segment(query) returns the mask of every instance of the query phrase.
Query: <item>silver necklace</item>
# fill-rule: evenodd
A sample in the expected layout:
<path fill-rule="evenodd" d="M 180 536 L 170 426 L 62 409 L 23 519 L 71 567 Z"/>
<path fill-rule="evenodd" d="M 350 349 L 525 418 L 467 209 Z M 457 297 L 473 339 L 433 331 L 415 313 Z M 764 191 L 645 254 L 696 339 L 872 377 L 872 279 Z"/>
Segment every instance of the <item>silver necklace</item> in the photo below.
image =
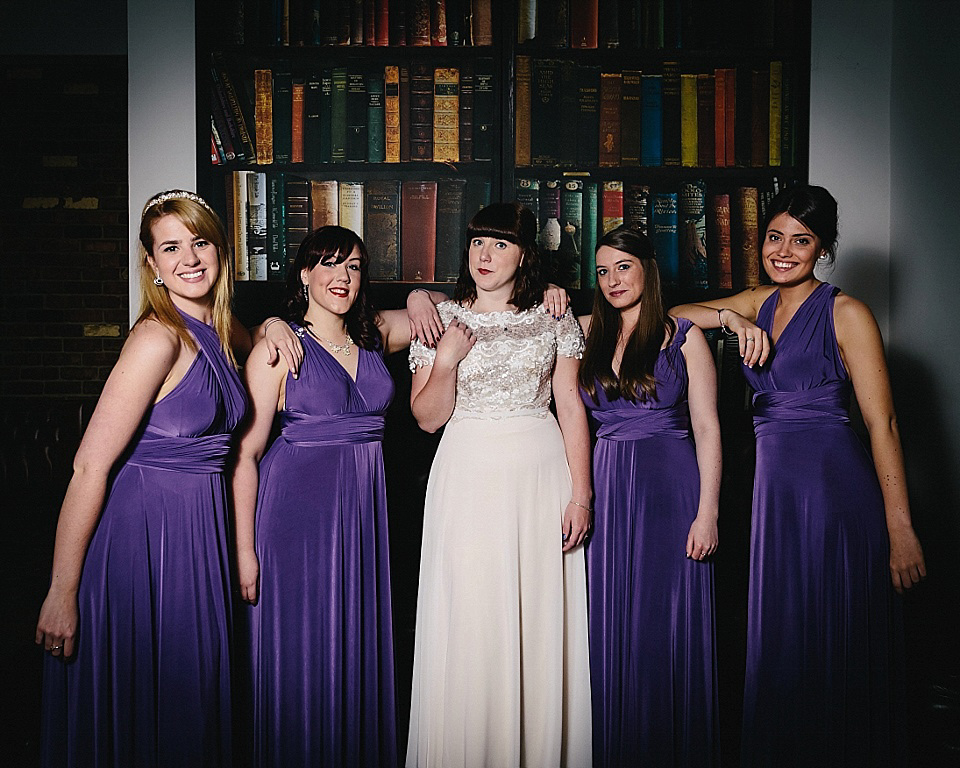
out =
<path fill-rule="evenodd" d="M 348 332 L 345 331 L 345 342 L 339 344 L 318 335 L 308 326 L 306 330 L 312 336 L 316 339 L 326 344 L 332 352 L 343 354 L 346 358 L 351 355 L 351 349 L 354 343 Z"/>

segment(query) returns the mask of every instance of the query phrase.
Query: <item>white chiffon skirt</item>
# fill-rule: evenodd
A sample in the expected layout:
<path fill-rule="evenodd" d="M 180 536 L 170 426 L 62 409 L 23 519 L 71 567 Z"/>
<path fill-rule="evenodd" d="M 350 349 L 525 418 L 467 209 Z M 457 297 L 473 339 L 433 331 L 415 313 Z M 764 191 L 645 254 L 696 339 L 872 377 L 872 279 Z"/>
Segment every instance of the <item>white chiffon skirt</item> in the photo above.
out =
<path fill-rule="evenodd" d="M 406 762 L 408 768 L 517 768 L 588 767 L 591 762 L 591 713 L 584 554 L 581 546 L 565 555 L 562 551 L 561 516 L 571 497 L 571 482 L 560 429 L 550 413 L 453 419 L 445 429 L 428 481 L 420 572 L 409 740 Z"/>

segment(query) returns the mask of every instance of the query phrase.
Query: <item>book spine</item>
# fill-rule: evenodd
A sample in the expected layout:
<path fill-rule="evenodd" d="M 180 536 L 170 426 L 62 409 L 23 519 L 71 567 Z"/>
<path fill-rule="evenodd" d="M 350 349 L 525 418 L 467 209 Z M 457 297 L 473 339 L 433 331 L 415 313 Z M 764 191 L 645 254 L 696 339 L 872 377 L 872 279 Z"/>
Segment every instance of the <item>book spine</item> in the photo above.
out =
<path fill-rule="evenodd" d="M 556 180 L 542 180 L 539 185 L 539 224 L 538 243 L 541 257 L 550 267 L 551 274 L 556 266 L 555 254 L 559 251 L 561 235 L 560 216 L 560 182 Z M 554 279 L 559 279 L 558 275 L 553 275 Z"/>
<path fill-rule="evenodd" d="M 475 46 L 493 46 L 493 30 L 491 0 L 472 0 L 471 33 L 472 44 Z"/>
<path fill-rule="evenodd" d="M 722 290 L 731 290 L 733 286 L 732 276 L 731 223 L 730 196 L 726 192 L 712 196 L 712 215 L 710 221 L 712 225 L 712 242 L 715 255 L 710 282 L 715 287 Z"/>
<path fill-rule="evenodd" d="M 725 129 L 726 113 L 726 81 L 723 69 L 716 68 L 713 77 L 714 99 L 714 123 L 713 127 L 714 139 L 714 166 L 719 167 L 725 167 L 726 163 Z"/>
<path fill-rule="evenodd" d="M 599 29 L 598 0 L 570 0 L 570 47 L 576 49 L 597 49 L 599 42 Z"/>
<path fill-rule="evenodd" d="M 256 162 L 261 165 L 273 163 L 273 124 L 272 71 L 267 69 L 256 69 L 255 74 L 255 108 Z"/>
<path fill-rule="evenodd" d="M 664 166 L 681 166 L 682 137 L 681 75 L 679 61 L 665 61 L 663 65 L 662 86 L 662 149 Z"/>
<path fill-rule="evenodd" d="M 292 158 L 292 117 L 293 113 L 292 96 L 292 74 L 288 68 L 273 72 L 273 155 L 275 163 L 290 163 Z"/>
<path fill-rule="evenodd" d="M 560 133 L 557 129 L 561 122 L 559 76 L 559 61 L 555 59 L 538 59 L 533 60 L 530 103 L 530 149 L 531 163 L 536 166 L 557 166 L 560 160 Z"/>
<path fill-rule="evenodd" d="M 621 122 L 622 74 L 618 72 L 601 72 L 600 85 L 599 126 L 600 143 L 598 151 L 599 157 L 599 166 L 604 167 L 615 167 L 620 165 L 621 149 Z"/>
<path fill-rule="evenodd" d="M 662 131 L 662 75 L 651 74 L 642 76 L 641 137 L 642 142 L 641 161 L 643 166 L 658 167 L 663 164 Z"/>
<path fill-rule="evenodd" d="M 437 216 L 437 181 L 403 181 L 401 188 L 401 263 L 403 280 L 409 282 L 434 282 Z"/>
<path fill-rule="evenodd" d="M 435 270 L 435 281 L 440 282 L 456 282 L 459 275 L 461 259 L 465 243 L 464 212 L 466 180 L 461 178 L 442 178 L 437 183 Z"/>
<path fill-rule="evenodd" d="M 389 16 L 390 34 L 390 46 L 406 46 L 408 42 L 408 5 L 406 0 L 393 0 L 390 5 Z"/>
<path fill-rule="evenodd" d="M 368 132 L 367 161 L 373 163 L 384 162 L 386 157 L 385 137 L 386 129 L 385 124 L 384 81 L 383 76 L 377 72 L 368 76 L 366 81 L 367 95 L 367 118 Z"/>
<path fill-rule="evenodd" d="M 736 167 L 736 145 L 735 141 L 736 135 L 737 89 L 736 68 L 724 68 L 725 92 L 725 167 Z"/>
<path fill-rule="evenodd" d="M 620 47 L 620 30 L 618 0 L 598 0 L 598 47 L 602 49 L 615 49 Z"/>
<path fill-rule="evenodd" d="M 751 97 L 751 144 L 750 165 L 754 167 L 763 167 L 768 163 L 769 157 L 769 70 L 752 70 L 751 75 L 752 92 Z"/>
<path fill-rule="evenodd" d="M 559 67 L 559 108 L 560 120 L 558 124 L 566 128 L 556 131 L 559 135 L 559 164 L 565 167 L 575 166 L 577 161 L 577 133 L 576 128 L 579 116 L 577 65 L 573 60 L 562 60 Z"/>
<path fill-rule="evenodd" d="M 431 46 L 440 47 L 444 47 L 448 45 L 448 36 L 446 10 L 446 0 L 432 0 L 431 5 L 431 15 L 430 42 Z"/>
<path fill-rule="evenodd" d="M 639 184 L 627 184 L 624 190 L 624 223 L 645 235 L 650 235 L 650 186 Z"/>
<path fill-rule="evenodd" d="M 656 191 L 652 195 L 652 211 L 651 234 L 662 284 L 666 288 L 673 289 L 677 287 L 679 278 L 678 205 L 677 193 Z"/>
<path fill-rule="evenodd" d="M 516 57 L 515 82 L 515 101 L 516 105 L 515 122 L 515 165 L 520 166 L 531 166 L 531 108 L 533 64 L 530 56 L 521 55 Z"/>
<path fill-rule="evenodd" d="M 384 117 L 385 125 L 385 163 L 400 163 L 400 144 L 401 138 L 399 82 L 399 67 L 394 65 L 387 65 L 384 70 L 385 81 L 384 85 L 385 111 Z"/>
<path fill-rule="evenodd" d="M 601 232 L 603 236 L 624 223 L 623 214 L 623 181 L 603 181 L 600 200 L 601 212 Z"/>
<path fill-rule="evenodd" d="M 292 141 L 291 150 L 291 163 L 304 163 L 305 145 L 304 131 L 305 111 L 304 105 L 305 99 L 305 80 L 298 78 L 294 78 L 292 84 L 292 107 L 291 130 Z"/>
<path fill-rule="evenodd" d="M 256 281 L 266 281 L 268 277 L 267 238 L 267 199 L 266 176 L 265 172 L 250 172 L 247 176 L 247 241 L 249 272 L 249 279 Z"/>
<path fill-rule="evenodd" d="M 681 106 L 681 165 L 685 167 L 693 167 L 697 166 L 699 129 L 698 123 L 697 84 L 696 74 L 681 74 L 680 102 Z"/>
<path fill-rule="evenodd" d="M 303 179 L 287 177 L 285 185 L 286 260 L 288 268 L 293 264 L 302 241 L 311 232 L 310 191 L 310 181 Z"/>
<path fill-rule="evenodd" d="M 227 193 L 228 229 L 232 237 L 234 253 L 235 281 L 246 281 L 250 280 L 246 232 L 247 204 L 247 177 L 252 171 L 235 171 L 230 174 Z"/>
<path fill-rule="evenodd" d="M 340 181 L 339 186 L 339 222 L 341 226 L 351 230 L 363 239 L 365 230 L 363 217 L 364 211 L 364 183 L 355 181 Z"/>
<path fill-rule="evenodd" d="M 284 192 L 285 180 L 283 173 L 271 173 L 267 180 L 267 211 L 268 215 L 267 226 L 268 281 L 278 282 L 285 280 L 287 268 L 286 257 L 286 232 Z"/>
<path fill-rule="evenodd" d="M 461 162 L 471 162 L 473 159 L 474 88 L 474 61 L 465 61 L 460 68 L 459 119 L 459 156 Z"/>
<path fill-rule="evenodd" d="M 390 45 L 390 4 L 389 0 L 375 0 L 375 44 L 380 47 L 385 47 Z M 397 5 L 403 0 L 394 0 Z"/>
<path fill-rule="evenodd" d="M 595 255 L 598 239 L 598 222 L 599 218 L 598 197 L 598 182 L 584 182 L 582 223 L 583 241 L 581 264 L 581 287 L 591 289 L 596 287 L 596 270 Z"/>
<path fill-rule="evenodd" d="M 706 230 L 706 210 L 705 187 L 703 180 L 681 183 L 678 194 L 678 235 L 681 284 L 687 289 L 704 290 L 708 288 L 708 272 Z"/>
<path fill-rule="evenodd" d="M 492 161 L 494 152 L 494 135 L 496 115 L 496 102 L 494 88 L 494 60 L 488 57 L 477 58 L 474 78 L 473 157 L 475 161 Z"/>
<path fill-rule="evenodd" d="M 769 67 L 769 125 L 768 129 L 769 145 L 768 162 L 770 166 L 780 166 L 782 162 L 782 97 L 783 93 L 782 84 L 783 65 L 781 61 L 771 61 Z"/>
<path fill-rule="evenodd" d="M 331 162 L 336 163 L 346 162 L 347 158 L 347 94 L 348 74 L 346 68 L 333 68 L 332 73 L 331 110 Z"/>
<path fill-rule="evenodd" d="M 624 70 L 622 74 L 621 131 L 621 166 L 639 166 L 641 150 L 641 100 L 642 72 L 638 70 Z"/>
<path fill-rule="evenodd" d="M 567 286 L 575 289 L 580 288 L 581 280 L 583 237 L 583 180 L 564 180 L 561 192 L 561 232 L 558 274 Z"/>
<path fill-rule="evenodd" d="M 737 221 L 738 225 L 737 256 L 735 261 L 737 281 L 742 289 L 759 286 L 759 197 L 757 187 L 739 187 L 737 191 Z"/>
<path fill-rule="evenodd" d="M 321 123 L 323 116 L 321 110 L 321 77 L 319 72 L 313 71 L 307 76 L 305 84 L 303 113 L 304 117 L 303 136 L 303 151 L 304 161 L 311 164 L 319 164 L 322 158 L 321 149 L 321 136 L 322 132 Z"/>
<path fill-rule="evenodd" d="M 376 46 L 376 4 L 375 0 L 364 0 L 363 7 L 363 16 L 364 44 L 370 46 Z"/>
<path fill-rule="evenodd" d="M 346 113 L 347 124 L 346 129 L 346 158 L 348 162 L 363 162 L 367 159 L 368 143 L 368 96 L 366 88 L 366 78 L 364 72 L 350 69 L 347 74 Z"/>
<path fill-rule="evenodd" d="M 324 163 L 332 162 L 332 138 L 334 110 L 333 105 L 333 74 L 331 69 L 324 69 L 321 74 L 320 87 L 320 161 Z"/>
<path fill-rule="evenodd" d="M 537 0 L 520 0 L 517 4 L 517 17 L 518 21 L 517 42 L 521 44 L 534 39 L 537 33 Z"/>
<path fill-rule="evenodd" d="M 431 23 L 430 0 L 410 0 L 408 20 L 409 21 L 408 38 L 409 44 L 413 46 L 431 46 Z"/>
<path fill-rule="evenodd" d="M 553 0 L 549 2 L 538 2 L 536 7 L 537 17 L 537 39 L 545 45 L 556 48 L 569 48 L 569 9 L 568 0 Z"/>
<path fill-rule="evenodd" d="M 211 161 L 212 165 L 223 165 L 226 161 L 216 130 L 216 126 L 211 118 L 210 150 L 211 154 Z"/>
<path fill-rule="evenodd" d="M 781 143 L 781 164 L 792 167 L 796 164 L 795 149 L 795 113 L 796 115 L 794 72 L 791 62 L 783 62 L 782 67 Z"/>
<path fill-rule="evenodd" d="M 715 88 L 713 75 L 707 74 L 698 74 L 696 79 L 697 87 L 697 166 L 702 167 L 713 167 L 715 160 L 714 131 L 715 127 L 714 108 L 714 96 Z"/>
<path fill-rule="evenodd" d="M 537 228 L 539 233 L 540 225 L 539 180 L 535 179 L 518 178 L 515 182 L 515 198 L 518 203 L 531 211 L 534 215 L 537 221 Z"/>
<path fill-rule="evenodd" d="M 583 65 L 577 67 L 577 90 L 578 100 L 577 129 L 577 165 L 584 167 L 596 167 L 599 162 L 599 116 L 600 94 L 600 67 L 595 65 Z"/>
<path fill-rule="evenodd" d="M 400 162 L 406 162 L 411 159 L 410 140 L 410 71 L 408 65 L 400 65 L 398 79 L 400 127 Z"/>
<path fill-rule="evenodd" d="M 433 68 L 423 61 L 415 61 L 411 66 L 410 89 L 410 144 L 411 160 L 426 161 L 433 161 L 433 101 L 434 95 Z"/>
<path fill-rule="evenodd" d="M 400 275 L 400 183 L 396 180 L 372 180 L 367 182 L 365 193 L 365 227 L 367 234 L 366 245 L 370 260 L 369 267 L 369 279 L 397 281 Z"/>
<path fill-rule="evenodd" d="M 243 159 L 252 160 L 256 155 L 248 124 L 248 118 L 245 112 L 235 85 L 221 58 L 214 54 L 214 67 L 217 72 L 229 106 L 231 110 L 243 150 Z"/>
<path fill-rule="evenodd" d="M 230 135 L 230 133 L 223 110 L 222 105 L 218 100 L 215 86 L 211 90 L 211 116 L 212 126 L 215 133 L 216 140 L 225 161 L 234 161 L 237 157 Z"/>
<path fill-rule="evenodd" d="M 455 68 L 435 68 L 434 73 L 433 138 L 433 159 L 437 162 L 459 162 L 459 70 Z"/>
<path fill-rule="evenodd" d="M 311 207 L 311 215 L 310 224 L 312 231 L 325 226 L 339 225 L 340 221 L 339 214 L 339 182 L 335 180 L 311 180 L 310 185 Z"/>
<path fill-rule="evenodd" d="M 355 46 L 362 46 L 364 43 L 364 4 L 365 0 L 351 0 L 350 11 L 350 45 Z"/>

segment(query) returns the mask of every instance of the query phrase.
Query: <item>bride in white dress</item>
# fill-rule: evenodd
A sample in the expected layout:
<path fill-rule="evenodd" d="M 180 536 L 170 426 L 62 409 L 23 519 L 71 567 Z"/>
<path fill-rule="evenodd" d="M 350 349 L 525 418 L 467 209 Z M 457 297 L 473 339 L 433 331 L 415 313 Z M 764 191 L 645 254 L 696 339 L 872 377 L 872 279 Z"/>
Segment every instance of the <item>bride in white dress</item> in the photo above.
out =
<path fill-rule="evenodd" d="M 421 559 L 407 766 L 444 768 L 587 767 L 591 761 L 591 714 L 583 542 L 589 530 L 591 497 L 588 428 L 576 381 L 584 337 L 571 311 L 557 321 L 540 303 L 544 287 L 535 243 L 536 219 L 529 210 L 511 203 L 487 206 L 469 223 L 467 251 L 454 299 L 437 306 L 445 331 L 435 350 L 415 341 L 411 346 L 412 411 L 423 430 L 445 428 L 427 486 Z M 552 389 L 557 418 L 549 410 Z"/>

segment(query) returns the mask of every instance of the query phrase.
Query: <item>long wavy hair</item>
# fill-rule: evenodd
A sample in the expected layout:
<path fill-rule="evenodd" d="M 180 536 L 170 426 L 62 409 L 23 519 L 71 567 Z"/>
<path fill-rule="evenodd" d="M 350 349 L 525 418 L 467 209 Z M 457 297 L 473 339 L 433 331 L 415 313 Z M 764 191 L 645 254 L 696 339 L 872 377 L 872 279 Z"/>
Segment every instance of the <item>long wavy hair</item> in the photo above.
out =
<path fill-rule="evenodd" d="M 300 276 L 303 269 L 312 270 L 320 263 L 330 261 L 339 264 L 346 260 L 357 249 L 360 255 L 360 282 L 355 301 L 345 315 L 346 330 L 359 347 L 369 350 L 378 349 L 382 344 L 382 337 L 378 329 L 379 316 L 369 300 L 369 256 L 362 239 L 351 230 L 340 226 L 328 225 L 316 229 L 303 240 L 287 275 L 284 318 L 306 327 L 311 324 L 304 318 L 309 306 L 308 298 L 304 295 L 304 284 Z"/>
<path fill-rule="evenodd" d="M 232 330 L 233 260 L 226 231 L 219 217 L 194 193 L 181 190 L 171 190 L 152 197 L 142 213 L 139 234 L 139 274 L 141 311 L 135 324 L 149 318 L 154 318 L 174 331 L 188 350 L 197 351 L 197 345 L 170 296 L 166 286 L 154 284 L 154 274 L 147 257 L 152 256 L 155 243 L 152 227 L 162 216 L 175 215 L 193 235 L 208 241 L 216 247 L 219 273 L 212 291 L 212 325 L 220 340 L 222 350 L 235 367 L 236 361 L 230 342 Z"/>
<path fill-rule="evenodd" d="M 802 184 L 785 189 L 776 195 L 768 206 L 761 231 L 764 236 L 772 220 L 781 213 L 785 213 L 800 222 L 816 235 L 825 254 L 819 263 L 825 265 L 831 265 L 835 262 L 839 225 L 837 201 L 828 190 L 820 186 Z"/>
<path fill-rule="evenodd" d="M 639 260 L 644 273 L 643 290 L 638 321 L 626 341 L 618 377 L 613 370 L 613 360 L 622 329 L 621 313 L 609 303 L 600 288 L 596 288 L 589 332 L 579 373 L 579 384 L 597 403 L 598 399 L 596 386 L 598 382 L 609 400 L 620 398 L 633 402 L 657 398 L 654 370 L 661 349 L 668 333 L 672 336 L 675 330 L 673 322 L 665 310 L 661 289 L 661 283 L 653 246 L 648 237 L 627 226 L 621 226 L 605 234 L 597 245 L 597 249 L 606 246 L 633 256 Z"/>
<path fill-rule="evenodd" d="M 509 303 L 521 310 L 530 309 L 541 302 L 546 285 L 542 272 L 542 265 L 536 243 L 537 229 L 536 217 L 530 210 L 516 202 L 490 204 L 474 215 L 467 228 L 466 243 L 462 253 L 459 276 L 454 292 L 454 300 L 462 304 L 472 304 L 477 298 L 477 288 L 469 269 L 469 244 L 476 237 L 491 237 L 513 243 L 521 249 L 521 261 L 516 273 L 514 288 Z"/>

